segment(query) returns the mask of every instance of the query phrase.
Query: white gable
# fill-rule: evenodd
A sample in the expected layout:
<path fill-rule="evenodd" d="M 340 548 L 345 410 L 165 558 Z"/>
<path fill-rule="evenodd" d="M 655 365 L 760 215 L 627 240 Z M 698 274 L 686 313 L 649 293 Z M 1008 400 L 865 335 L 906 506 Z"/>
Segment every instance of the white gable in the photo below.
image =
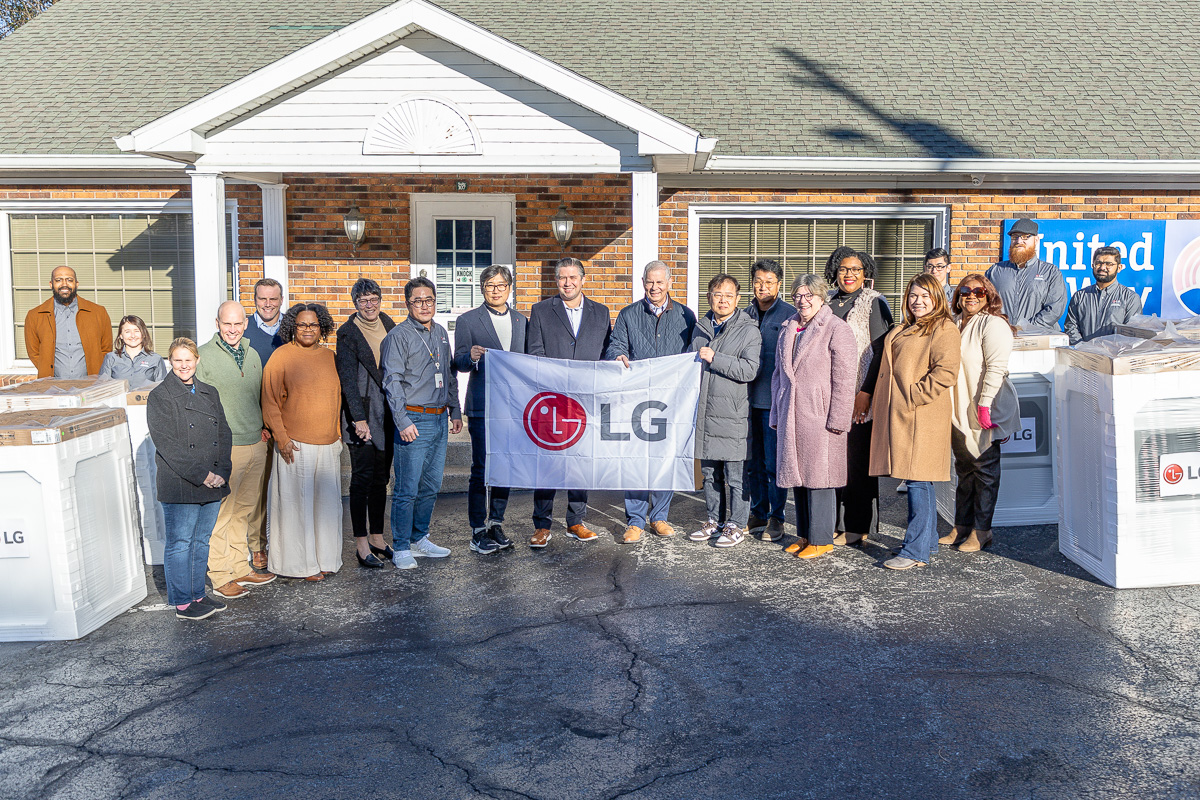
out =
<path fill-rule="evenodd" d="M 305 169 L 500 172 L 525 171 L 612 171 L 649 168 L 650 158 L 638 155 L 638 133 L 438 37 L 418 30 L 386 49 L 205 134 L 205 153 L 195 162 L 198 168 L 226 170 L 253 168 L 286 171 Z"/>

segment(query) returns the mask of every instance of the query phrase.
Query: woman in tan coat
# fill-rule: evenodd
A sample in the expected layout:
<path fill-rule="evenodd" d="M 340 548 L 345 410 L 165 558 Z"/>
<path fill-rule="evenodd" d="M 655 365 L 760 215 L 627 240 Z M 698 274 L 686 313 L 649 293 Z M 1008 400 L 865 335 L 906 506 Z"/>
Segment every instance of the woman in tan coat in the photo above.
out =
<path fill-rule="evenodd" d="M 1013 330 L 1002 310 L 1002 303 L 996 289 L 982 273 L 972 273 L 962 279 L 955 292 L 952 305 L 961 335 L 961 370 L 952 393 L 954 401 L 952 440 L 955 470 L 958 479 L 954 531 L 939 539 L 940 544 L 956 545 L 961 552 L 976 552 L 990 544 L 992 523 L 1001 477 L 1001 458 L 999 441 L 1019 429 L 1019 404 L 1015 389 L 1007 377 L 1013 342 Z"/>
<path fill-rule="evenodd" d="M 873 427 L 871 445 L 870 474 L 901 478 L 908 482 L 908 525 L 901 554 L 883 563 L 886 568 L 902 570 L 925 565 L 937 548 L 936 505 L 933 482 L 950 480 L 950 437 L 953 406 L 951 389 L 956 383 L 960 366 L 960 334 L 950 317 L 949 307 L 939 282 L 930 274 L 920 274 L 911 279 L 906 290 L 903 324 L 894 328 L 885 339 L 880 370 L 872 403 Z"/>

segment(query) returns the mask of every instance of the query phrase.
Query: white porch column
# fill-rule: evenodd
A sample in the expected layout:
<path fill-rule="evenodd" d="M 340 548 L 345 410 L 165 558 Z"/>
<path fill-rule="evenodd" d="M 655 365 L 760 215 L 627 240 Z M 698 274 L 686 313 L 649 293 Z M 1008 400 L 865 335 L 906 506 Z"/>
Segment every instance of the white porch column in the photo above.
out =
<path fill-rule="evenodd" d="M 273 279 L 279 282 L 283 288 L 284 307 L 287 308 L 288 288 L 288 264 L 286 248 L 286 209 L 284 192 L 287 188 L 287 184 L 260 184 L 262 199 L 263 223 L 264 277 Z"/>
<path fill-rule="evenodd" d="M 204 343 L 217 331 L 215 321 L 219 305 L 227 298 L 227 256 L 225 194 L 224 178 L 218 174 L 206 173 L 191 173 L 196 327 L 197 343 Z"/>
<path fill-rule="evenodd" d="M 632 301 L 639 300 L 645 295 L 641 279 L 642 271 L 647 263 L 659 258 L 658 180 L 656 172 L 633 172 L 632 180 Z M 672 276 L 677 280 L 682 276 Z"/>

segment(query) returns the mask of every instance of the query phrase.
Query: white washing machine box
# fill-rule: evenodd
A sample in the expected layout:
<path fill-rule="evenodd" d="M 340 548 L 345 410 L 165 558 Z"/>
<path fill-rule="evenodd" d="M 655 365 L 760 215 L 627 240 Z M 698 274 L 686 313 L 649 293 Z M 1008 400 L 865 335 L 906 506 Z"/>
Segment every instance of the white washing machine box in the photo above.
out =
<path fill-rule="evenodd" d="M 1059 551 L 1105 583 L 1118 588 L 1200 584 L 1200 360 L 1200 345 L 1194 342 L 1145 342 L 1133 347 L 1106 336 L 1112 341 L 1109 353 L 1100 352 L 1106 345 L 1097 341 L 1057 352 L 1055 396 L 1060 422 L 1057 449 L 1060 506 Z"/>
<path fill-rule="evenodd" d="M 0 641 L 72 640 L 90 633 L 146 597 L 147 590 L 143 566 L 128 428 L 124 409 L 82 409 L 0 412 Z"/>
<path fill-rule="evenodd" d="M 65 379 L 45 378 L 11 385 L 0 390 L 0 411 L 12 411 L 28 409 L 39 409 L 97 407 L 125 407 L 128 390 L 128 381 L 92 376 L 84 379 Z"/>
<path fill-rule="evenodd" d="M 1069 344 L 1066 334 L 1018 334 L 1015 338 L 1009 366 L 1009 377 L 1018 395 L 1021 430 L 1001 443 L 1001 481 L 993 522 L 995 527 L 1004 526 L 1054 524 L 1058 521 L 1058 501 L 1056 489 L 1054 456 L 1055 416 L 1054 393 L 1055 349 Z M 951 481 L 936 484 L 935 493 L 939 514 L 950 523 L 954 522 L 956 477 L 952 469 Z"/>

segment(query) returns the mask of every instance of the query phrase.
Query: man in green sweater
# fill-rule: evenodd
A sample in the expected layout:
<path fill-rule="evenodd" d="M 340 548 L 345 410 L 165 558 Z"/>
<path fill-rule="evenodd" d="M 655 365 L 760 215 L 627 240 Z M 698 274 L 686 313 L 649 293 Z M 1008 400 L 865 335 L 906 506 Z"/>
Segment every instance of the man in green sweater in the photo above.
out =
<path fill-rule="evenodd" d="M 232 436 L 232 471 L 228 482 L 231 493 L 223 499 L 210 541 L 208 572 L 214 590 L 222 599 L 246 596 L 248 587 L 272 582 L 276 576 L 268 572 L 255 572 L 251 567 L 249 554 L 253 552 L 255 566 L 266 564 L 266 545 L 263 522 L 265 511 L 264 482 L 268 451 L 261 410 L 262 365 L 259 355 L 243 336 L 248 321 L 243 307 L 235 301 L 227 301 L 218 308 L 217 331 L 210 342 L 200 347 L 196 378 L 217 388 Z"/>

